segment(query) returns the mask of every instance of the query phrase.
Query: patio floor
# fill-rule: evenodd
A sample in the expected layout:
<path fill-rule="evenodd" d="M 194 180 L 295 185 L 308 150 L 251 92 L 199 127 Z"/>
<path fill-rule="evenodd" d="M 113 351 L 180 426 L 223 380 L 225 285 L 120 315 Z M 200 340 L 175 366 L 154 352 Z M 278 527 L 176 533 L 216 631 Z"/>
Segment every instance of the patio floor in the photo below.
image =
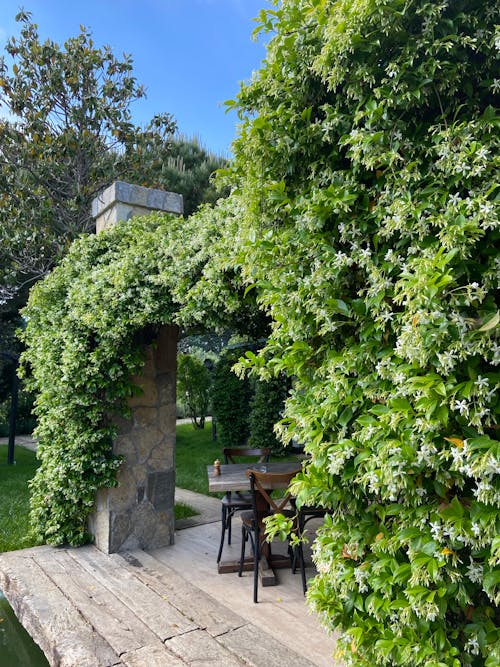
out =
<path fill-rule="evenodd" d="M 279 585 L 259 589 L 259 604 L 252 602 L 252 572 L 245 572 L 241 579 L 236 573 L 218 575 L 216 557 L 220 534 L 219 501 L 179 490 L 175 498 L 199 507 L 200 515 L 193 518 L 191 526 L 176 531 L 176 545 L 147 552 L 139 551 L 105 555 L 92 546 L 73 549 L 42 547 L 0 554 L 0 585 L 19 619 L 44 651 L 51 665 L 63 667 L 178 667 L 185 665 L 220 667 L 328 667 L 338 665 L 332 657 L 336 642 L 320 628 L 316 618 L 308 613 L 302 591 L 299 572 L 295 576 L 288 570 L 279 570 Z M 232 546 L 225 548 L 224 557 L 239 556 L 239 523 L 236 519 Z"/>

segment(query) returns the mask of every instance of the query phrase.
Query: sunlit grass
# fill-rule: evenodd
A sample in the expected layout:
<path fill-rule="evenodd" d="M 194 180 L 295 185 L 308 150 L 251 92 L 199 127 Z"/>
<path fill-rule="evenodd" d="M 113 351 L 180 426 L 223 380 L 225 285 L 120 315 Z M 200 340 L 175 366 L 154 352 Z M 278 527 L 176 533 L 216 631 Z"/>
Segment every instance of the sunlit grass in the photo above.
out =
<path fill-rule="evenodd" d="M 15 449 L 15 465 L 7 465 L 7 445 L 0 445 L 0 551 L 9 551 L 34 546 L 37 542 L 30 534 L 29 511 L 29 500 L 30 494 L 28 482 L 34 475 L 39 464 L 34 452 L 17 445 Z"/>
<path fill-rule="evenodd" d="M 175 504 L 174 508 L 175 520 L 190 518 L 190 517 L 199 515 L 199 512 L 189 505 L 185 503 L 180 502 Z"/>
<path fill-rule="evenodd" d="M 213 464 L 214 460 L 221 457 L 220 445 L 212 440 L 210 421 L 203 429 L 196 429 L 189 423 L 177 425 L 176 460 L 176 486 L 207 495 L 208 491 L 207 465 Z"/>

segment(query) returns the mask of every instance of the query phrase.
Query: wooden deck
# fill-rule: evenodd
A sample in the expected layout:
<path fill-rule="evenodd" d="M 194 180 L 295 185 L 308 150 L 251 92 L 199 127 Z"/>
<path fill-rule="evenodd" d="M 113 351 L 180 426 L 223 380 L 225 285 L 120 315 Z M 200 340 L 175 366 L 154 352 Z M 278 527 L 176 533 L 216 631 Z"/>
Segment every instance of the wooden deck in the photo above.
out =
<path fill-rule="evenodd" d="M 214 521 L 177 531 L 175 545 L 149 552 L 137 551 L 106 556 L 92 546 L 70 549 L 44 547 L 0 554 L 0 585 L 19 619 L 41 647 L 53 667 L 179 667 L 186 664 L 201 667 L 332 667 L 335 642 L 320 627 L 315 617 L 309 614 L 302 593 L 300 575 L 283 570 L 279 572 L 279 586 L 259 588 L 259 604 L 252 603 L 252 572 L 246 572 L 241 579 L 234 573 L 221 575 L 217 573 L 216 558 L 221 526 Z M 225 550 L 227 557 L 239 553 L 239 521 L 235 520 L 233 545 Z"/>

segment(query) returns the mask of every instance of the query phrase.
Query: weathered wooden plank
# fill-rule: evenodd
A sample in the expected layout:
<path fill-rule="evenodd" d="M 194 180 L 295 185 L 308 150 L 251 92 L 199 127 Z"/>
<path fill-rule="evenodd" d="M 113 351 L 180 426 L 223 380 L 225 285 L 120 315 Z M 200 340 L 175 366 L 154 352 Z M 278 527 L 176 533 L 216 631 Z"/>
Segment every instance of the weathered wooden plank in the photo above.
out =
<path fill-rule="evenodd" d="M 12 607 L 18 619 L 41 648 L 51 665 L 61 667 L 102 667 L 121 664 L 118 655 L 104 639 L 96 632 L 91 624 L 78 611 L 60 589 L 46 574 L 35 560 L 34 554 L 39 553 L 51 554 L 56 550 L 39 548 L 8 553 L 0 555 L 0 586 Z"/>
<path fill-rule="evenodd" d="M 147 646 L 131 652 L 123 654 L 121 658 L 124 664 L 128 667 L 185 667 L 186 663 L 180 660 L 165 647 L 153 647 Z"/>
<path fill-rule="evenodd" d="M 162 645 L 160 639 L 118 599 L 104 587 L 64 550 L 60 550 L 48 555 L 41 554 L 36 556 L 36 561 L 47 575 L 53 579 L 86 620 L 94 626 L 118 655 L 146 646 Z"/>
<path fill-rule="evenodd" d="M 240 561 L 235 559 L 230 560 L 222 560 L 218 563 L 217 568 L 219 574 L 223 574 L 235 572 L 239 572 Z M 252 571 L 254 566 L 253 557 L 245 557 L 243 565 L 243 571 Z"/>
<path fill-rule="evenodd" d="M 305 657 L 297 654 L 253 624 L 248 624 L 218 638 L 219 642 L 238 657 L 242 657 L 247 665 L 254 667 L 284 667 L 314 667 L 314 664 Z M 293 627 L 289 630 L 293 632 Z"/>
<path fill-rule="evenodd" d="M 216 640 L 212 638 L 205 632 L 200 631 L 196 631 L 185 635 L 174 637 L 166 642 L 166 646 L 175 653 L 186 663 L 190 665 L 194 664 L 198 667 L 242 667 L 248 664 L 237 658 L 233 653 L 223 646 Z"/>
<path fill-rule="evenodd" d="M 130 564 L 135 563 L 137 570 L 136 576 L 147 585 L 151 587 L 184 615 L 192 620 L 199 628 L 204 629 L 212 636 L 218 636 L 240 626 L 245 622 L 239 615 L 235 614 L 228 608 L 191 584 L 169 567 L 148 553 L 141 551 L 134 551 L 127 554 L 115 554 L 110 557 L 118 564 L 124 557 Z"/>
<path fill-rule="evenodd" d="M 195 630 L 198 626 L 181 613 L 159 593 L 147 585 L 136 576 L 138 570 L 127 563 L 125 559 L 120 559 L 120 568 L 116 567 L 116 562 L 93 546 L 87 546 L 67 552 L 72 558 L 104 587 L 106 588 L 124 604 L 149 628 L 155 633 L 162 642 L 174 636 Z"/>

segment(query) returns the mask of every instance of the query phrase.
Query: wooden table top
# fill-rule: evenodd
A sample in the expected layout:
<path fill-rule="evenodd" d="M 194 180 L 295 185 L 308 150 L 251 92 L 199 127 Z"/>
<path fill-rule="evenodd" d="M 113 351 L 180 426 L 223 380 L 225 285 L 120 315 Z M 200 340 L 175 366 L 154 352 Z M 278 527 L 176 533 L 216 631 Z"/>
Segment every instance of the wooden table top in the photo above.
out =
<path fill-rule="evenodd" d="M 207 466 L 207 470 L 209 485 L 209 492 L 215 492 L 238 491 L 250 490 L 250 481 L 246 474 L 247 469 L 253 469 L 268 472 L 275 472 L 282 473 L 295 471 L 299 472 L 302 468 L 300 461 L 278 461 L 280 462 L 257 463 L 225 464 L 221 465 L 221 475 L 214 475 L 213 470 L 213 465 Z M 270 488 L 284 488 L 282 484 L 278 484 Z"/>

